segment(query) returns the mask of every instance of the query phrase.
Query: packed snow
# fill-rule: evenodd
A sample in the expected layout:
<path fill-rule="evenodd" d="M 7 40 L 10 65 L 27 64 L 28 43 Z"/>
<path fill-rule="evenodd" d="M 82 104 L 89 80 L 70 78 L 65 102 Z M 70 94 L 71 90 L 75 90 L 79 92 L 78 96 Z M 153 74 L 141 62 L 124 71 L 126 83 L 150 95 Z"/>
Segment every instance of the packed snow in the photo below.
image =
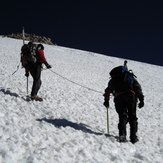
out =
<path fill-rule="evenodd" d="M 107 130 L 107 113 L 106 109 L 103 105 L 103 93 L 109 80 L 109 73 L 112 68 L 123 64 L 124 59 L 120 58 L 112 57 L 85 51 L 56 46 L 45 45 L 45 53 L 47 60 L 52 66 L 51 70 L 42 70 L 42 85 L 38 95 L 44 99 L 44 102 L 26 101 L 27 91 L 27 81 L 24 70 L 20 64 L 20 49 L 23 43 L 22 40 L 11 39 L 4 37 L 0 37 L 0 128 L 0 163 L 94 163 L 163 163 L 163 105 L 162 101 L 163 97 L 163 67 L 145 63 L 128 60 L 128 67 L 133 70 L 142 87 L 145 98 L 145 106 L 141 109 L 137 109 L 139 127 L 138 132 L 139 142 L 133 144 L 129 142 L 125 143 L 119 143 L 116 138 L 118 135 L 117 123 L 118 125 L 118 118 L 112 98 L 110 102 L 109 115 L 109 124 L 110 136 L 106 136 Z M 29 95 L 32 85 L 32 79 L 30 75 L 29 80 Z M 128 128 L 128 137 L 129 135 L 129 125 Z"/>

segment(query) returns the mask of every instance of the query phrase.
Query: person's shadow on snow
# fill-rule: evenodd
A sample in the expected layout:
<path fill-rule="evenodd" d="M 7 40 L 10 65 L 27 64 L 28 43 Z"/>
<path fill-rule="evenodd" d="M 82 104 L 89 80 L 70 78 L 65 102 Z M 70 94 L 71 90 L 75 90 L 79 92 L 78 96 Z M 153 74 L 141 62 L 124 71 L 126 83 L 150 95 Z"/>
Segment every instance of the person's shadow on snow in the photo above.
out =
<path fill-rule="evenodd" d="M 95 132 L 90 129 L 89 130 L 89 126 L 82 123 L 80 123 L 78 124 L 65 119 L 51 119 L 44 118 L 40 119 L 37 119 L 37 121 L 44 121 L 48 123 L 52 124 L 56 127 L 58 128 L 63 127 L 71 127 L 75 129 L 75 130 L 79 130 L 83 132 L 97 135 L 103 135 L 103 133 Z"/>
<path fill-rule="evenodd" d="M 0 88 L 0 92 L 2 92 L 6 95 L 15 96 L 13 97 L 18 97 L 20 96 L 16 93 L 12 92 L 8 89 Z"/>
<path fill-rule="evenodd" d="M 4 93 L 6 95 L 10 95 L 10 96 L 23 99 L 25 101 L 29 102 L 30 101 L 30 97 L 28 95 L 25 97 L 21 96 L 18 94 L 14 92 L 10 91 L 10 90 L 8 87 L 7 89 L 3 88 L 0 87 L 0 92 Z"/>

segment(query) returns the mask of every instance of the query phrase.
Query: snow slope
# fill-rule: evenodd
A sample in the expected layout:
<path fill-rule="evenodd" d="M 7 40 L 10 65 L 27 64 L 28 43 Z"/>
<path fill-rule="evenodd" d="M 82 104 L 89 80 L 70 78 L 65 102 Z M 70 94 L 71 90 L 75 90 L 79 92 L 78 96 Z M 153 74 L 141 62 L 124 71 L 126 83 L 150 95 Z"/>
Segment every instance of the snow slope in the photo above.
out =
<path fill-rule="evenodd" d="M 117 125 L 118 118 L 114 108 L 114 104 L 112 101 L 109 111 L 110 138 L 105 136 L 106 131 L 106 110 L 103 105 L 103 98 L 102 94 L 107 85 L 109 78 L 109 71 L 114 67 L 123 64 L 124 59 L 116 58 L 79 50 L 71 49 L 58 46 L 53 46 L 45 45 L 45 52 L 48 62 L 53 66 L 52 71 L 48 70 L 42 71 L 42 86 L 38 94 L 45 99 L 43 102 L 28 102 L 25 100 L 26 96 L 26 78 L 24 75 L 24 69 L 19 68 L 17 72 L 13 75 L 12 74 L 16 69 L 19 64 L 19 60 L 20 49 L 22 45 L 22 41 L 13 39 L 0 37 L 0 132 L 0 162 L 3 163 L 94 163 L 163 163 L 163 106 L 162 102 L 163 94 L 163 67 L 153 65 L 134 61 L 128 60 L 128 67 L 133 70 L 142 86 L 145 97 L 145 107 L 137 111 L 138 116 L 139 128 L 138 134 L 140 141 L 134 145 L 130 143 L 120 143 L 115 140 L 118 133 Z M 32 79 L 30 76 L 29 81 L 29 90 L 31 89 L 32 83 Z"/>

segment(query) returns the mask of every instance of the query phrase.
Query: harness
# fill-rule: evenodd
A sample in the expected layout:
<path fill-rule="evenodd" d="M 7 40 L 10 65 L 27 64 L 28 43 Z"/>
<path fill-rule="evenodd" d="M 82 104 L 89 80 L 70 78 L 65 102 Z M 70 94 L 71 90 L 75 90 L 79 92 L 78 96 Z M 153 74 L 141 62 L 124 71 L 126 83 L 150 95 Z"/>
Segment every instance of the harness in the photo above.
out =
<path fill-rule="evenodd" d="M 114 95 L 114 98 L 118 98 L 117 97 L 130 92 L 134 95 L 136 95 L 136 94 L 133 90 L 129 89 L 130 90 L 120 92 L 116 92 Z"/>

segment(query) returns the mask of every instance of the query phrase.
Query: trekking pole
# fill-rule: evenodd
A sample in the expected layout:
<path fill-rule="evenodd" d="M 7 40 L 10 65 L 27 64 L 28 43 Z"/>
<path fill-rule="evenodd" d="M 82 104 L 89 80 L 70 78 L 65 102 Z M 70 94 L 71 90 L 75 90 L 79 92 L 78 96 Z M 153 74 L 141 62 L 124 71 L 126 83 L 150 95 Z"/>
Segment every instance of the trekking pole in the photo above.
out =
<path fill-rule="evenodd" d="M 20 65 L 20 61 L 19 64 L 17 67 L 17 69 L 11 74 L 14 75 L 18 70 Z"/>
<path fill-rule="evenodd" d="M 106 107 L 107 111 L 107 133 L 109 136 L 109 110 L 108 112 L 109 108 L 110 107 Z"/>
<path fill-rule="evenodd" d="M 28 76 L 27 78 L 27 97 L 28 95 Z"/>
<path fill-rule="evenodd" d="M 22 34 L 23 42 L 23 46 L 25 43 L 25 33 L 24 28 L 23 26 Z"/>
<path fill-rule="evenodd" d="M 25 35 L 24 28 L 23 26 L 22 32 L 23 44 L 24 46 L 25 42 Z M 17 69 L 11 74 L 14 75 L 18 70 L 20 65 L 20 61 L 19 64 L 17 67 Z"/>
<path fill-rule="evenodd" d="M 23 45 L 25 44 L 25 31 L 23 26 L 22 33 Z M 27 77 L 27 98 L 28 96 L 28 75 Z"/>

